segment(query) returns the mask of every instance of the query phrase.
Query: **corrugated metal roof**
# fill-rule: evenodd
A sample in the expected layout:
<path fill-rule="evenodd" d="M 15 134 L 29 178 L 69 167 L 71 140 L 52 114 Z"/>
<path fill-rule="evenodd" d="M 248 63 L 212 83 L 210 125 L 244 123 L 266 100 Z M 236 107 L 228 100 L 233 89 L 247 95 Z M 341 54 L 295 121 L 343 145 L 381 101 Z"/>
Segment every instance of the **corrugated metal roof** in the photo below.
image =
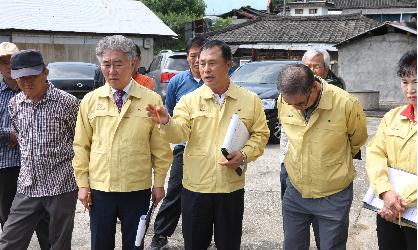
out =
<path fill-rule="evenodd" d="M 178 36 L 166 25 L 147 7 L 142 2 L 133 0 L 11 0 L 0 0 L 0 4 L 2 11 L 0 17 L 0 29 L 34 30 L 39 31 L 72 32 L 109 34 L 138 34 L 147 35 Z"/>

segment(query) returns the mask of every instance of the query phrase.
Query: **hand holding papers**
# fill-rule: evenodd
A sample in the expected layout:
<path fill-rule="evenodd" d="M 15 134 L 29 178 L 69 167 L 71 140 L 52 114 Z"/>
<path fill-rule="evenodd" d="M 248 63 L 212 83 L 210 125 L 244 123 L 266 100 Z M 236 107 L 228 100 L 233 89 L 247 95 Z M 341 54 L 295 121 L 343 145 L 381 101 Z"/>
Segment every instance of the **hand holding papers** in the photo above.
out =
<path fill-rule="evenodd" d="M 146 232 L 149 226 L 151 217 L 156 205 L 154 202 L 149 209 L 146 215 L 142 215 L 139 222 L 136 237 L 135 242 L 135 246 L 139 247 L 142 243 Z"/>
<path fill-rule="evenodd" d="M 395 191 L 399 191 L 403 189 L 407 185 L 412 182 L 416 183 L 417 176 L 394 168 L 389 167 L 389 181 L 392 185 Z M 370 186 L 363 200 L 363 206 L 371 210 L 378 212 L 383 208 L 384 204 L 383 200 L 376 196 L 373 189 Z M 406 209 L 401 215 L 401 221 L 411 225 L 416 226 L 417 221 L 417 217 L 416 213 L 417 211 L 417 207 L 412 207 Z"/>
<path fill-rule="evenodd" d="M 242 122 L 237 114 L 233 114 L 225 136 L 224 141 L 221 147 L 221 151 L 224 156 L 228 159 L 227 157 L 230 153 L 234 152 L 239 151 L 243 148 L 250 136 L 248 131 L 244 123 Z M 236 170 L 237 174 L 241 175 L 245 167 L 245 164 L 241 164 Z"/>

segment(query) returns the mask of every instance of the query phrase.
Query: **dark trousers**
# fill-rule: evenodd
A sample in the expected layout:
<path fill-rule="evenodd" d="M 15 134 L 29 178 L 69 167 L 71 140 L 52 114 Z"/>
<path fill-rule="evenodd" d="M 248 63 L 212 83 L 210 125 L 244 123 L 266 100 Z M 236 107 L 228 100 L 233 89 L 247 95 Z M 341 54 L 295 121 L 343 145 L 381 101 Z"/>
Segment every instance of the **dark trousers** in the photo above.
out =
<path fill-rule="evenodd" d="M 11 211 L 0 238 L 0 249 L 4 250 L 27 249 L 36 226 L 37 227 L 43 226 L 43 234 L 46 235 L 47 243 L 40 243 L 42 249 L 49 249 L 47 246 L 49 237 L 50 249 L 57 250 L 71 250 L 71 241 L 74 224 L 75 209 L 77 198 L 77 191 L 67 193 L 53 196 L 39 197 L 29 197 L 23 194 L 17 193 L 11 207 Z M 50 223 L 44 222 L 47 213 Z M 39 235 L 37 240 L 40 240 Z"/>
<path fill-rule="evenodd" d="M 313 199 L 311 198 L 303 198 L 301 194 L 292 184 L 287 177 L 287 185 L 282 207 L 284 236 L 284 250 L 301 249 L 309 249 L 310 239 L 309 227 L 315 217 L 317 221 L 319 230 L 321 249 L 345 250 L 348 236 L 349 218 L 349 213 L 353 197 L 353 185 L 351 184 L 345 189 L 337 193 L 320 198 Z"/>
<path fill-rule="evenodd" d="M 6 168 L 0 169 L 0 222 L 2 230 L 4 225 L 8 218 L 14 197 L 15 197 L 17 189 L 17 181 L 20 171 L 20 167 L 8 167 Z M 49 218 L 46 212 L 45 215 L 39 222 L 35 229 L 39 244 L 41 249 L 48 249 L 50 248 L 48 236 Z"/>
<path fill-rule="evenodd" d="M 185 250 L 206 250 L 209 246 L 211 242 L 213 232 L 216 248 L 219 250 L 240 250 L 242 230 L 242 223 L 244 208 L 244 188 L 231 193 L 197 193 L 183 188 L 182 195 L 182 225 Z"/>
<path fill-rule="evenodd" d="M 404 226 L 400 227 L 399 225 L 389 222 L 384 219 L 377 213 L 376 221 L 377 227 L 376 232 L 377 230 L 378 244 L 380 250 L 417 250 L 417 231 L 416 229 Z"/>
<path fill-rule="evenodd" d="M 286 169 L 284 163 L 281 163 L 280 175 L 281 191 L 281 199 L 283 200 L 284 195 L 287 187 L 286 180 L 288 178 L 288 174 Z M 319 228 L 317 220 L 314 217 L 312 223 L 312 224 L 315 240 L 316 245 L 318 250 L 320 250 L 320 243 Z"/>
<path fill-rule="evenodd" d="M 8 217 L 12 203 L 16 193 L 17 185 L 17 181 L 20 169 L 19 167 L 9 167 L 0 169 L 0 222 L 2 230 Z"/>
<path fill-rule="evenodd" d="M 130 192 L 104 192 L 95 190 L 91 190 L 92 205 L 90 211 L 91 245 L 91 249 L 96 250 L 113 250 L 115 246 L 116 221 L 118 217 L 121 222 L 122 242 L 122 250 L 130 250 L 135 249 L 134 245 L 139 221 L 141 216 L 147 214 L 150 203 L 151 192 L 150 189 L 143 190 Z"/>
<path fill-rule="evenodd" d="M 166 195 L 160 207 L 154 223 L 154 234 L 159 236 L 163 236 L 170 237 L 174 232 L 179 220 L 181 212 L 181 194 L 182 188 L 183 166 L 183 158 L 184 146 L 178 144 L 173 151 L 173 161 L 171 167 L 170 174 L 167 191 Z"/>

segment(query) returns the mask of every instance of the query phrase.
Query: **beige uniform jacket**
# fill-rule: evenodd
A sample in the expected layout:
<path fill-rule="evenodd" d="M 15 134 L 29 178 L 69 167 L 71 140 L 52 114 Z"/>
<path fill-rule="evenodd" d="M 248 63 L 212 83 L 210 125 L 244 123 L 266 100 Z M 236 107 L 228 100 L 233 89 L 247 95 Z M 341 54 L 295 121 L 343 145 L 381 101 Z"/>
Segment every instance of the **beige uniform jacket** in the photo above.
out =
<path fill-rule="evenodd" d="M 245 174 L 239 177 L 235 171 L 219 164 L 219 162 L 226 161 L 220 150 L 232 115 L 237 113 L 248 129 L 250 134 L 250 138 L 242 149 L 245 153 L 249 162 L 254 160 L 262 154 L 269 137 L 269 132 L 263 107 L 260 100 L 256 94 L 240 87 L 231 82 L 223 105 L 217 105 L 212 91 L 208 86 L 204 85 L 192 92 L 182 97 L 174 109 L 173 117 L 168 124 L 162 127 L 163 135 L 172 143 L 179 143 L 187 141 L 184 157 L 183 187 L 194 192 L 209 193 L 229 193 L 243 188 L 245 183 Z"/>
<path fill-rule="evenodd" d="M 306 123 L 301 111 L 286 103 L 279 97 L 278 107 L 279 113 L 279 119 L 288 138 L 288 150 L 285 157 L 285 166 L 291 182 L 304 198 L 319 198 L 331 195 L 341 191 L 351 184 L 356 174 L 352 158 L 367 140 L 367 131 L 365 115 L 358 100 L 345 91 L 323 81 L 322 86 L 322 96 L 317 108 Z"/>
<path fill-rule="evenodd" d="M 150 188 L 152 184 L 156 187 L 163 187 L 167 171 L 172 159 L 171 150 L 167 141 L 161 136 L 156 125 L 148 117 L 145 108 L 147 104 L 163 105 L 159 95 L 139 85 L 132 81 L 130 91 L 120 113 L 118 113 L 110 86 L 106 84 L 98 89 L 87 94 L 81 102 L 77 120 L 73 146 L 75 155 L 73 161 L 74 171 L 78 187 L 86 187 L 107 192 L 126 192 L 142 190 Z"/>

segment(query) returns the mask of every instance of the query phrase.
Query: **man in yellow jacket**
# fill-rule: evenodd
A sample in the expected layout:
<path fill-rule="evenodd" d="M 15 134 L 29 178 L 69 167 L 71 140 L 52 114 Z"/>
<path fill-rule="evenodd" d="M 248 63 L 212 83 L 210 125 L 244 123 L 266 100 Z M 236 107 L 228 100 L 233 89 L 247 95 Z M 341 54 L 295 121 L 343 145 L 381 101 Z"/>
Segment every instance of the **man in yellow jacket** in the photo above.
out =
<path fill-rule="evenodd" d="M 182 225 L 185 250 L 196 250 L 207 249 L 212 239 L 213 230 L 217 249 L 224 250 L 239 250 L 241 241 L 243 212 L 244 208 L 244 190 L 245 174 L 238 175 L 235 170 L 240 166 L 254 160 L 262 154 L 269 137 L 269 131 L 261 102 L 257 95 L 236 85 L 230 81 L 228 73 L 231 63 L 231 49 L 223 42 L 215 40 L 208 42 L 202 47 L 199 58 L 199 69 L 204 85 L 192 92 L 183 96 L 174 109 L 173 117 L 169 117 L 166 108 L 148 105 L 148 114 L 154 122 L 162 124 L 161 129 L 164 136 L 173 143 L 187 142 L 184 152 L 184 162 L 182 204 Z M 234 113 L 238 114 L 249 131 L 250 137 L 241 150 L 234 152 L 229 152 L 227 159 L 221 154 L 221 148 L 231 117 Z"/>
<path fill-rule="evenodd" d="M 157 204 L 164 196 L 164 186 L 166 174 L 172 159 L 171 150 L 168 143 L 160 135 L 156 126 L 147 116 L 145 109 L 146 104 L 163 105 L 160 96 L 152 91 L 137 84 L 131 77 L 134 65 L 135 45 L 132 40 L 120 35 L 106 37 L 99 41 L 96 51 L 106 81 L 105 85 L 86 95 L 81 102 L 76 125 L 73 166 L 77 184 L 79 188 L 78 197 L 85 207 L 90 210 L 91 244 L 91 249 L 115 249 L 115 239 L 116 219 L 120 218 L 122 231 L 122 249 L 134 249 L 134 245 L 137 226 L 141 215 L 147 213 L 152 193 L 152 201 Z"/>
<path fill-rule="evenodd" d="M 349 213 L 353 196 L 353 187 L 352 183 L 355 176 L 355 170 L 353 166 L 353 157 L 367 140 L 367 132 L 365 115 L 359 101 L 343 90 L 327 83 L 323 80 L 314 76 L 311 70 L 305 65 L 297 64 L 288 67 L 282 71 L 279 77 L 279 88 L 281 95 L 278 102 L 279 118 L 288 137 L 288 150 L 285 157 L 284 163 L 289 176 L 286 181 L 287 186 L 283 199 L 284 249 L 309 249 L 310 224 L 315 217 L 318 223 L 321 249 L 345 249 L 348 235 Z"/>

